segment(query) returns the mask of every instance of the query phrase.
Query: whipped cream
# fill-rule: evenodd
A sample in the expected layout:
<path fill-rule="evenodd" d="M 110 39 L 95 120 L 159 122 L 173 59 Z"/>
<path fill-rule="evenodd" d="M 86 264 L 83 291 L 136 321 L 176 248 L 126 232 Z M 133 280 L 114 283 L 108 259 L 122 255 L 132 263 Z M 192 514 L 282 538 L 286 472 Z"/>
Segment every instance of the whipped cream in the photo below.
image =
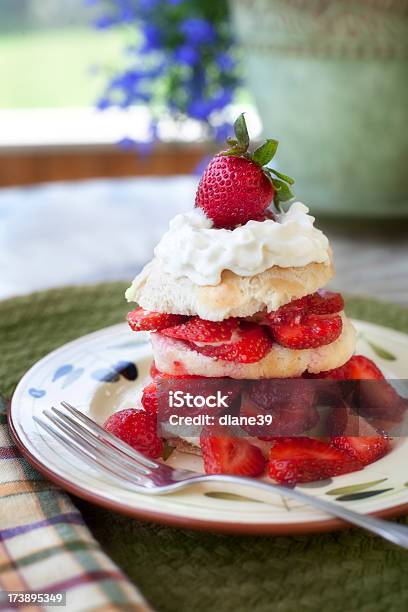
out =
<path fill-rule="evenodd" d="M 288 267 L 301 267 L 313 263 L 329 263 L 329 243 L 327 238 L 321 231 L 314 227 L 315 218 L 308 214 L 309 209 L 300 202 L 294 202 L 286 212 L 278 215 L 277 220 L 251 221 L 232 230 L 213 228 L 212 222 L 201 209 L 195 208 L 188 213 L 175 216 L 170 222 L 169 229 L 156 247 L 154 253 L 161 263 L 165 271 L 177 278 L 187 277 L 197 285 L 216 285 L 220 282 L 222 272 L 227 269 L 241 276 L 251 276 L 262 272 L 273 266 Z"/>

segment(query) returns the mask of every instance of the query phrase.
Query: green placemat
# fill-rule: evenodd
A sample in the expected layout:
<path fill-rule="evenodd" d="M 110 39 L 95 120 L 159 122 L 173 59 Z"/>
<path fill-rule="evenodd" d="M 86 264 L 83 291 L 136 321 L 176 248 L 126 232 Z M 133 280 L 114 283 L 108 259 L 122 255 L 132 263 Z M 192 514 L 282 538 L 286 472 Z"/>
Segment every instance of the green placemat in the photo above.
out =
<path fill-rule="evenodd" d="M 111 557 L 128 575 L 157 609 L 164 612 L 219 611 L 255 611 L 294 612 L 307 611 L 354 612 L 383 612 L 404 611 L 408 609 L 407 553 L 375 537 L 356 529 L 312 536 L 274 537 L 223 536 L 164 527 L 125 518 L 76 499 L 91 530 Z M 128 308 L 123 299 L 124 283 L 112 283 L 96 286 L 58 289 L 0 302 L 0 393 L 9 397 L 22 374 L 36 361 L 51 350 L 83 334 L 122 320 Z M 386 325 L 408 333 L 408 309 L 364 299 L 348 299 L 348 315 Z"/>

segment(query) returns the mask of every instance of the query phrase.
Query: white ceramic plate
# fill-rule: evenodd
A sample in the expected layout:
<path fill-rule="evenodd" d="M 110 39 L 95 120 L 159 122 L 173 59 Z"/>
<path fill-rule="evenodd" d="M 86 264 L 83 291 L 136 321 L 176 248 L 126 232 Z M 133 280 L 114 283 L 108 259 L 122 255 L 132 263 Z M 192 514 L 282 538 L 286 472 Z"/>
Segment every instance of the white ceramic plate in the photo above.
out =
<path fill-rule="evenodd" d="M 9 418 L 10 425 L 18 445 L 27 459 L 44 474 L 70 492 L 95 503 L 132 516 L 178 526 L 239 533 L 303 533 L 345 527 L 343 523 L 307 506 L 274 494 L 255 493 L 247 488 L 233 489 L 212 485 L 197 485 L 189 490 L 168 496 L 152 497 L 141 495 L 115 484 L 106 476 L 86 466 L 41 430 L 32 418 L 43 410 L 65 399 L 101 424 L 114 411 L 135 406 L 141 390 L 148 380 L 152 355 L 148 338 L 131 332 L 126 324 L 119 324 L 83 337 L 63 346 L 42 359 L 27 372 L 20 382 L 13 397 Z M 300 486 L 310 493 L 347 506 L 363 513 L 374 513 L 380 516 L 393 516 L 408 511 L 408 439 L 399 438 L 388 455 L 358 472 L 337 477 L 329 481 Z M 373 358 L 388 378 L 408 379 L 408 336 L 390 329 L 359 321 L 354 321 L 359 333 L 357 352 Z M 174 452 L 168 460 L 169 464 L 202 471 L 202 463 L 199 457 Z"/>

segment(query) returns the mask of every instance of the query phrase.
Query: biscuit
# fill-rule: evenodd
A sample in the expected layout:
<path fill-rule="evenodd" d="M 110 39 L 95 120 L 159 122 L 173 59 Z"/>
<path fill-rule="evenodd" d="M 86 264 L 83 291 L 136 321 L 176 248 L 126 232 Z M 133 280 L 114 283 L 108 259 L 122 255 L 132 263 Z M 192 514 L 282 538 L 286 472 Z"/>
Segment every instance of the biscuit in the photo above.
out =
<path fill-rule="evenodd" d="M 301 376 L 304 372 L 317 373 L 339 367 L 345 363 L 352 355 L 355 349 L 356 333 L 352 323 L 343 315 L 343 329 L 339 338 L 330 344 L 311 349 L 298 350 L 286 348 L 275 343 L 271 349 L 264 358 L 254 363 L 240 363 L 222 360 L 206 356 L 196 351 L 187 343 L 167 337 L 159 333 L 151 333 L 151 340 L 156 367 L 161 371 L 175 376 L 183 374 L 195 375 L 207 377 L 228 377 L 240 379 L 284 378 Z"/>
<path fill-rule="evenodd" d="M 275 266 L 261 273 L 247 277 L 238 275 L 228 270 L 223 271 L 220 284 L 213 286 L 199 286 L 186 277 L 176 278 L 163 270 L 159 260 L 153 259 L 136 278 L 125 294 L 129 301 L 134 301 L 146 310 L 194 316 L 213 321 L 220 321 L 230 317 L 247 317 L 264 310 L 273 311 L 293 300 L 315 292 L 329 281 L 334 273 L 331 263 L 313 263 L 303 267 L 284 268 Z"/>

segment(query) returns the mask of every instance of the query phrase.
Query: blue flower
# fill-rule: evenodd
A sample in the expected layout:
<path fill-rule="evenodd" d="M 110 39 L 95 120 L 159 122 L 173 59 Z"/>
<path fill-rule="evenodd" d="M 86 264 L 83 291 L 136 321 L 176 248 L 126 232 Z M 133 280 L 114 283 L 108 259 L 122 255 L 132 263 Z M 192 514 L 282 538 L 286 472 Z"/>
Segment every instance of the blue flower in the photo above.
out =
<path fill-rule="evenodd" d="M 188 108 L 188 112 L 190 116 L 196 119 L 201 120 L 207 120 L 209 116 L 213 109 L 209 100 L 196 99 L 191 102 Z"/>
<path fill-rule="evenodd" d="M 135 89 L 124 90 L 123 94 L 123 98 L 117 103 L 119 107 L 125 109 L 134 104 L 139 102 L 146 103 L 150 102 L 151 98 L 151 94 L 149 92 L 141 90 Z"/>
<path fill-rule="evenodd" d="M 188 111 L 192 117 L 201 120 L 207 120 L 213 111 L 222 109 L 232 101 L 232 91 L 224 89 L 213 97 L 205 99 L 194 99 L 189 106 Z"/>
<path fill-rule="evenodd" d="M 141 45 L 136 36 L 125 47 L 125 67 L 113 74 L 98 105 L 101 110 L 113 106 L 125 108 L 135 104 L 149 104 L 155 117 L 165 108 L 171 116 L 187 115 L 205 123 L 215 138 L 220 140 L 230 133 L 230 126 L 220 122 L 219 112 L 232 101 L 233 94 L 240 82 L 235 70 L 236 62 L 233 56 L 233 40 L 231 34 L 227 2 L 220 2 L 216 11 L 208 10 L 214 0 L 204 0 L 192 3 L 185 0 L 108 0 L 84 0 L 89 4 L 99 4 L 101 12 L 95 27 L 103 29 L 113 27 L 117 29 L 127 22 L 141 34 Z M 140 144 L 140 152 L 148 154 L 157 135 L 156 129 L 152 129 L 147 142 Z M 122 139 L 121 147 L 134 148 L 133 139 Z"/>
<path fill-rule="evenodd" d="M 187 41 L 197 44 L 207 44 L 213 42 L 215 39 L 215 31 L 213 25 L 207 20 L 200 18 L 188 18 L 183 20 L 180 27 L 180 31 L 185 35 Z"/>
<path fill-rule="evenodd" d="M 141 102 L 146 103 L 150 102 L 152 96 L 149 92 L 145 91 L 133 91 L 129 96 L 129 102 L 127 106 L 135 102 Z"/>
<path fill-rule="evenodd" d="M 110 27 L 115 24 L 117 20 L 113 17 L 109 15 L 105 15 L 100 17 L 94 21 L 94 26 L 98 29 L 106 29 Z"/>
<path fill-rule="evenodd" d="M 132 150 L 136 148 L 136 142 L 132 139 L 128 137 L 124 137 L 117 143 L 120 148 L 126 151 Z"/>
<path fill-rule="evenodd" d="M 123 23 L 132 23 L 135 17 L 133 12 L 131 8 L 130 7 L 128 8 L 124 8 L 121 13 L 120 17 L 120 21 Z"/>
<path fill-rule="evenodd" d="M 232 102 L 232 92 L 231 90 L 223 89 L 217 95 L 213 97 L 211 102 L 214 110 L 217 109 L 221 109 L 223 108 Z"/>
<path fill-rule="evenodd" d="M 105 110 L 111 106 L 111 103 L 109 99 L 105 97 L 103 97 L 98 100 L 97 105 L 98 110 L 102 110 L 101 111 Z"/>
<path fill-rule="evenodd" d="M 145 11 L 149 11 L 155 9 L 160 2 L 160 0 L 138 0 L 138 6 L 141 10 Z"/>
<path fill-rule="evenodd" d="M 232 70 L 235 67 L 236 63 L 235 61 L 229 54 L 225 53 L 220 53 L 220 54 L 216 56 L 215 61 L 218 66 L 220 70 L 227 72 Z"/>
<path fill-rule="evenodd" d="M 134 70 L 128 70 L 123 73 L 123 87 L 128 89 L 134 86 L 144 77 L 144 73 L 142 71 Z"/>
<path fill-rule="evenodd" d="M 175 50 L 175 57 L 178 62 L 188 65 L 192 65 L 196 64 L 199 58 L 199 54 L 196 48 L 188 44 L 184 44 Z"/>
<path fill-rule="evenodd" d="M 148 23 L 143 25 L 142 29 L 144 37 L 144 43 L 139 51 L 142 53 L 147 53 L 153 50 L 159 49 L 161 44 L 161 33 L 159 29 L 155 25 Z"/>
<path fill-rule="evenodd" d="M 122 89 L 126 91 L 133 90 L 138 83 L 145 77 L 145 73 L 143 71 L 133 70 L 127 70 L 122 73 L 111 80 L 109 85 L 111 89 Z"/>

